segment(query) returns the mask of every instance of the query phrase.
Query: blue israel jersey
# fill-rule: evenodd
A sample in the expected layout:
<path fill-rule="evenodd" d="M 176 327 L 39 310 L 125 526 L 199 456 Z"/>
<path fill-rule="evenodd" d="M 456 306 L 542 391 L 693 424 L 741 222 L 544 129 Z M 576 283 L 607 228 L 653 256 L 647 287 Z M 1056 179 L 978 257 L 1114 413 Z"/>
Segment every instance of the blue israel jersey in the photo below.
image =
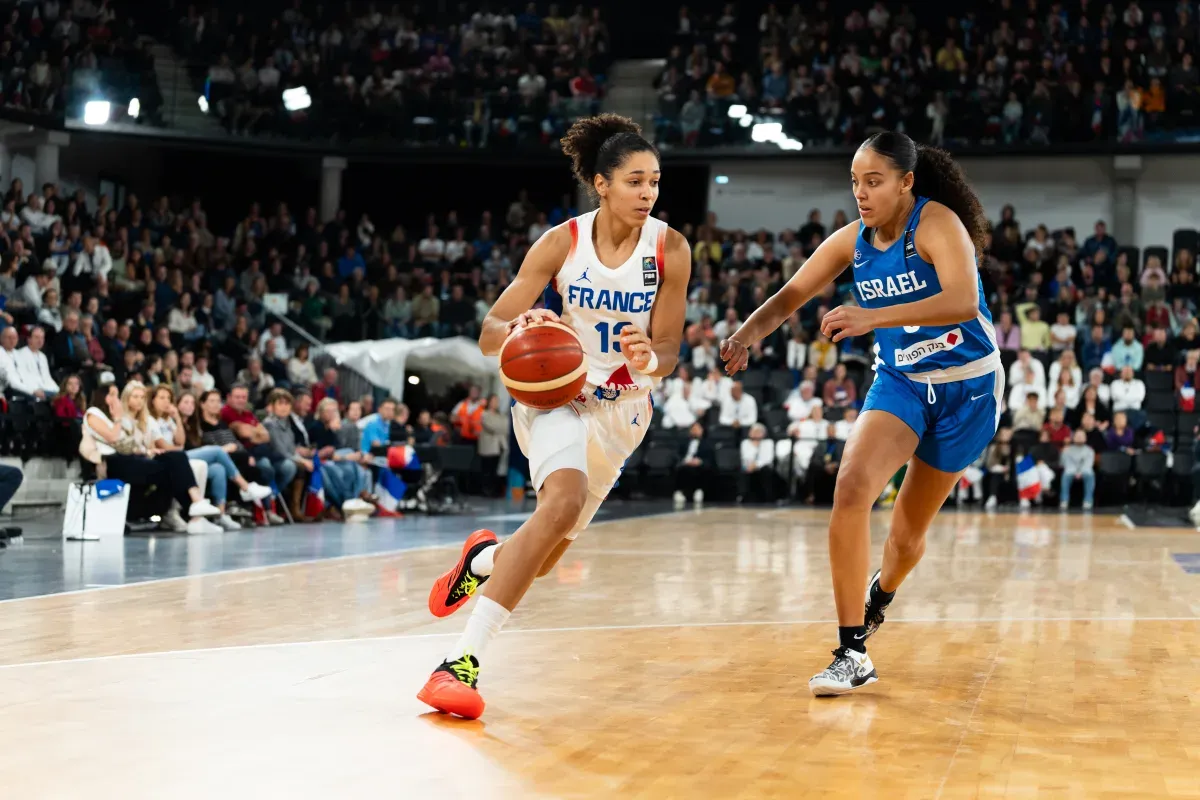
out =
<path fill-rule="evenodd" d="M 979 282 L 979 303 L 977 317 L 966 322 L 952 325 L 882 328 L 875 331 L 876 368 L 883 365 L 920 380 L 931 377 L 938 383 L 969 378 L 992 372 L 1000 363 L 994 329 L 981 282 L 978 278 Z M 865 308 L 877 308 L 918 301 L 935 295 L 942 291 L 936 270 L 917 253 L 915 233 L 928 198 L 918 197 L 901 238 L 885 250 L 879 250 L 871 242 L 873 231 L 861 223 L 855 249 L 853 267 L 854 292 L 860 305 Z"/>

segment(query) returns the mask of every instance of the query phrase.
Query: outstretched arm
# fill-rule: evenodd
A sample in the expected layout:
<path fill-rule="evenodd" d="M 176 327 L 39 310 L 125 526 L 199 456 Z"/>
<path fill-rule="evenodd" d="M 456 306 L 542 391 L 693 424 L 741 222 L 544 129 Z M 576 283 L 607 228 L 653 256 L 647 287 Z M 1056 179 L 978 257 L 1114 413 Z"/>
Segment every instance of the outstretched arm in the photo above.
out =
<path fill-rule="evenodd" d="M 626 326 L 620 334 L 622 351 L 633 367 L 640 372 L 655 377 L 668 376 L 674 371 L 678 361 L 686 313 L 687 289 L 690 282 L 691 251 L 685 236 L 672 229 L 668 229 L 662 282 L 652 310 L 651 323 L 652 342 L 648 335 L 632 326 Z"/>
<path fill-rule="evenodd" d="M 775 330 L 798 309 L 816 295 L 842 272 L 852 260 L 858 232 L 858 223 L 854 222 L 840 229 L 823 242 L 806 262 L 778 292 L 752 313 L 735 334 L 721 343 L 721 357 L 726 363 L 726 372 L 730 375 L 745 369 L 748 362 L 748 348 Z"/>
<path fill-rule="evenodd" d="M 571 234 L 565 223 L 549 231 L 536 242 L 526 256 L 514 280 L 503 292 L 486 316 L 481 328 L 479 343 L 483 355 L 497 355 L 507 336 L 517 326 L 523 326 L 539 319 L 557 319 L 557 315 L 546 309 L 531 310 L 538 297 L 566 260 L 571 249 Z"/>

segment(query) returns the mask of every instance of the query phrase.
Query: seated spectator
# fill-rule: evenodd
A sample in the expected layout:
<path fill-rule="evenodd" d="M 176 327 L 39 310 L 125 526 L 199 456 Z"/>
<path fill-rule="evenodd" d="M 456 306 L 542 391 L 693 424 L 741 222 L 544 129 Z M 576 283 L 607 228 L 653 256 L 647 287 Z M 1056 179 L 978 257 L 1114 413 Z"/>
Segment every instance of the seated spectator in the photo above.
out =
<path fill-rule="evenodd" d="M 293 396 L 288 390 L 275 389 L 267 398 L 268 415 L 262 424 L 269 436 L 270 460 L 275 472 L 276 482 L 287 499 L 293 519 L 297 521 L 310 521 L 305 515 L 303 502 L 309 477 L 315 469 L 313 458 L 315 450 L 298 446 L 296 432 L 292 422 Z M 296 481 L 298 474 L 302 479 Z"/>
<path fill-rule="evenodd" d="M 15 327 L 8 326 L 0 330 L 0 388 L 8 398 L 20 397 L 27 398 L 33 398 L 34 387 L 25 383 L 23 378 L 17 367 L 17 355 L 18 333 Z"/>
<path fill-rule="evenodd" d="M 1111 411 L 1109 405 L 1100 399 L 1100 394 L 1096 386 L 1089 383 L 1084 389 L 1082 396 L 1068 417 L 1068 422 L 1074 427 L 1080 427 L 1084 416 L 1090 415 L 1103 431 L 1111 420 Z"/>
<path fill-rule="evenodd" d="M 57 371 L 80 372 L 96 365 L 89 351 L 87 339 L 80 330 L 80 315 L 75 310 L 68 310 L 63 317 L 62 328 L 55 337 L 53 344 L 53 351 L 55 366 Z"/>
<path fill-rule="evenodd" d="M 79 375 L 71 374 L 64 378 L 57 393 L 52 400 L 52 406 L 55 416 L 62 420 L 82 420 L 87 404 L 82 391 L 82 383 Z"/>
<path fill-rule="evenodd" d="M 216 379 L 208 370 L 208 360 L 207 356 L 201 355 L 197 355 L 195 359 L 195 366 L 193 372 L 193 381 L 196 388 L 200 391 L 210 391 L 216 387 Z"/>
<path fill-rule="evenodd" d="M 1081 480 L 1084 487 L 1083 509 L 1090 510 L 1093 506 L 1095 479 L 1094 467 L 1097 453 L 1089 446 L 1087 433 L 1081 429 L 1074 432 L 1070 445 L 1063 449 L 1061 457 L 1062 473 L 1060 481 L 1060 510 L 1067 510 L 1069 503 L 1071 486 L 1075 480 Z"/>
<path fill-rule="evenodd" d="M 1047 420 L 1042 427 L 1042 441 L 1056 445 L 1060 450 L 1071 440 L 1072 432 L 1069 426 L 1064 422 L 1064 413 L 1062 409 L 1056 407 L 1050 409 Z"/>
<path fill-rule="evenodd" d="M 847 409 L 843 418 L 834 423 L 836 439 L 847 442 L 858 417 L 858 411 L 855 409 Z"/>
<path fill-rule="evenodd" d="M 1194 411 L 1196 406 L 1196 390 L 1200 383 L 1200 351 L 1193 350 L 1186 353 L 1184 363 L 1175 368 L 1175 388 L 1180 409 L 1184 411 Z"/>
<path fill-rule="evenodd" d="M 703 401 L 697 403 L 693 392 L 692 383 L 682 383 L 681 388 L 671 394 L 662 406 L 663 426 L 669 428 L 689 429 L 706 412 L 708 407 Z"/>
<path fill-rule="evenodd" d="M 1105 334 L 1104 327 L 1100 325 L 1093 325 L 1091 328 L 1089 341 L 1082 346 L 1082 362 L 1083 368 L 1089 371 L 1100 368 L 1111 368 L 1112 361 L 1111 344 Z"/>
<path fill-rule="evenodd" d="M 1003 427 L 998 430 L 995 438 L 989 445 L 985 452 L 985 492 L 988 496 L 984 507 L 990 510 L 997 508 L 999 495 L 1007 488 L 1011 489 L 1013 481 L 1013 451 L 1012 442 L 1013 430 L 1007 427 Z"/>
<path fill-rule="evenodd" d="M 317 406 L 316 417 L 309 426 L 312 434 L 311 444 L 317 449 L 326 496 L 328 518 L 337 519 L 339 514 L 328 512 L 330 507 L 346 514 L 357 510 L 371 511 L 370 473 L 364 465 L 369 459 L 356 448 L 341 448 L 342 440 L 339 434 L 343 427 L 337 401 L 331 398 L 324 398 Z M 347 427 L 357 433 L 352 425 Z"/>
<path fill-rule="evenodd" d="M 319 404 L 322 400 L 329 398 L 337 402 L 340 408 L 343 403 L 342 391 L 338 384 L 339 377 L 337 369 L 333 367 L 327 367 L 322 374 L 322 382 L 312 388 L 312 402 Z M 296 387 L 297 391 L 306 387 Z"/>
<path fill-rule="evenodd" d="M 1126 365 L 1121 369 L 1120 378 L 1112 383 L 1110 387 L 1113 412 L 1140 412 L 1146 397 L 1145 383 L 1134 376 L 1134 367 Z"/>
<path fill-rule="evenodd" d="M 187 417 L 181 409 L 187 431 L 188 447 L 214 445 L 220 447 L 229 454 L 240 472 L 255 482 L 270 487 L 273 494 L 278 491 L 274 484 L 274 471 L 267 457 L 255 459 L 221 417 L 224 409 L 219 392 L 213 390 L 200 394 L 195 403 L 196 409 L 194 414 Z M 259 521 L 269 524 L 281 524 L 285 521 L 273 511 L 269 503 L 263 503 L 264 515 Z M 186 410 L 186 404 L 181 398 L 182 408 Z"/>
<path fill-rule="evenodd" d="M 1041 361 L 1035 358 L 1030 350 L 1024 349 L 1019 353 L 1016 361 L 1009 367 L 1008 376 L 1008 385 L 1013 387 L 1022 386 L 1028 391 L 1036 391 L 1040 397 L 1044 397 L 1047 390 L 1047 377 L 1045 368 Z"/>
<path fill-rule="evenodd" d="M 1052 391 L 1056 391 L 1060 388 L 1068 385 L 1073 388 L 1068 392 L 1068 405 L 1074 406 L 1078 399 L 1082 390 L 1082 384 L 1083 374 L 1072 349 L 1067 349 L 1060 352 L 1054 362 L 1050 364 L 1048 375 L 1048 388 Z M 1069 375 L 1071 379 L 1068 383 L 1064 383 L 1060 376 L 1065 373 Z"/>
<path fill-rule="evenodd" d="M 302 343 L 296 346 L 294 354 L 287 362 L 288 382 L 295 387 L 308 387 L 317 383 L 317 377 L 314 366 L 309 358 L 309 345 Z"/>
<path fill-rule="evenodd" d="M 1020 320 L 1022 349 L 1031 352 L 1039 357 L 1049 351 L 1051 346 L 1050 326 L 1041 319 L 1041 309 L 1035 304 L 1025 304 L 1018 307 L 1018 316 Z"/>
<path fill-rule="evenodd" d="M 675 490 L 673 498 L 676 507 L 682 507 L 689 495 L 697 506 L 703 502 L 706 489 L 709 485 L 709 476 L 714 466 L 714 452 L 712 446 L 704 437 L 704 427 L 697 421 L 690 426 L 688 440 L 680 445 L 680 461 L 675 473 Z"/>
<path fill-rule="evenodd" d="M 812 504 L 819 501 L 823 504 L 831 502 L 837 473 L 844 453 L 845 443 L 837 439 L 834 426 L 829 423 L 824 437 L 818 442 L 812 453 L 810 463 L 805 473 L 806 502 Z"/>
<path fill-rule="evenodd" d="M 733 380 L 715 366 L 708 370 L 706 375 L 703 379 L 698 376 L 693 380 L 693 393 L 699 402 L 707 403 L 709 407 L 719 406 L 723 399 L 729 396 L 732 388 Z"/>
<path fill-rule="evenodd" d="M 29 333 L 26 346 L 15 352 L 14 359 L 21 384 L 30 389 L 29 394 L 40 400 L 45 400 L 54 396 L 59 388 L 51 373 L 48 360 L 42 349 L 45 342 L 45 331 L 39 326 L 34 326 Z"/>
<path fill-rule="evenodd" d="M 857 398 L 857 388 L 853 381 L 847 376 L 847 369 L 844 363 L 837 363 L 834 368 L 832 376 L 825 382 L 823 392 L 823 401 L 825 406 L 832 408 L 846 408 L 855 405 Z"/>
<path fill-rule="evenodd" d="M 837 347 L 824 333 L 818 332 L 809 347 L 808 364 L 816 366 L 819 371 L 826 372 L 833 369 L 838 362 L 838 356 Z"/>
<path fill-rule="evenodd" d="M 783 405 L 787 411 L 789 420 L 796 422 L 802 421 L 811 417 L 815 408 L 823 408 L 824 400 L 815 396 L 815 384 L 810 380 L 804 380 L 788 396 Z"/>
<path fill-rule="evenodd" d="M 242 526 L 227 515 L 227 492 L 229 482 L 238 487 L 242 501 L 248 503 L 262 501 L 273 494 L 268 487 L 251 482 L 241 475 L 228 452 L 222 447 L 214 445 L 189 446 L 184 418 L 194 416 L 196 412 L 195 396 L 189 394 L 181 397 L 177 408 L 172 388 L 161 384 L 153 390 L 148 410 L 150 432 L 154 449 L 164 452 L 182 451 L 190 461 L 201 461 L 207 465 L 208 487 L 215 504 L 221 512 L 215 521 L 224 531 L 240 530 Z"/>
<path fill-rule="evenodd" d="M 359 448 L 362 453 L 371 455 L 374 448 L 387 447 L 391 441 L 391 424 L 395 416 L 397 402 L 391 398 L 387 398 L 379 404 L 378 416 L 370 422 L 362 429 Z M 422 421 L 418 419 L 418 426 Z M 423 443 L 418 439 L 418 443 Z"/>
<path fill-rule="evenodd" d="M 508 448 L 509 438 L 510 415 L 507 409 L 501 409 L 499 397 L 493 393 L 488 399 L 482 419 L 482 428 L 477 447 L 477 452 L 480 458 L 481 473 L 484 495 L 490 497 L 503 495 L 504 479 L 499 470 L 501 458 Z M 408 408 L 404 407 L 403 412 L 407 423 Z M 406 441 L 411 435 L 411 426 L 405 426 L 410 429 Z"/>
<path fill-rule="evenodd" d="M 734 380 L 730 395 L 721 402 L 719 420 L 719 424 L 726 427 L 743 428 L 748 428 L 758 421 L 758 412 L 757 403 L 754 397 L 744 392 L 742 383 Z"/>
<path fill-rule="evenodd" d="M 204 518 L 219 515 L 219 509 L 203 497 L 186 456 L 179 452 L 157 452 L 150 443 L 146 415 L 144 387 L 135 382 L 127 385 L 122 395 L 114 384 L 104 384 L 97 388 L 92 406 L 85 413 L 83 425 L 85 438 L 95 447 L 105 466 L 107 476 L 135 486 L 156 486 L 170 494 L 177 506 L 169 509 L 163 519 L 163 524 L 176 532 L 201 533 L 219 533 L 222 529 Z M 187 521 L 181 515 L 181 509 L 186 509 Z"/>
<path fill-rule="evenodd" d="M 1166 328 L 1160 327 L 1154 329 L 1150 344 L 1144 348 L 1144 360 L 1145 368 L 1150 371 L 1160 371 L 1169 372 L 1175 369 L 1178 359 L 1178 353 L 1172 342 L 1168 341 Z"/>
<path fill-rule="evenodd" d="M 1070 314 L 1066 311 L 1059 311 L 1056 316 L 1056 323 L 1050 327 L 1050 341 L 1052 352 L 1073 352 L 1077 331 L 1076 327 L 1070 322 Z M 1050 378 L 1052 383 L 1054 379 Z"/>
<path fill-rule="evenodd" d="M 1006 351 L 1016 353 L 1021 349 L 1020 337 L 1022 329 L 1014 323 L 1012 312 L 1004 309 L 1000 315 L 999 322 L 996 326 L 997 345 L 1002 352 Z"/>
<path fill-rule="evenodd" d="M 1127 325 L 1122 330 L 1121 339 L 1113 345 L 1111 353 L 1113 368 L 1118 371 L 1122 371 L 1124 367 L 1130 367 L 1135 373 L 1143 368 L 1144 354 L 1143 346 L 1136 338 L 1135 328 L 1131 325 Z"/>
<path fill-rule="evenodd" d="M 1028 391 L 1025 397 L 1025 403 L 1014 410 L 1012 415 L 1014 431 L 1025 430 L 1040 431 L 1044 423 L 1044 412 L 1041 405 L 1041 398 L 1036 392 Z"/>
<path fill-rule="evenodd" d="M 9 465 L 0 465 L 0 512 L 4 509 L 16 494 L 23 481 L 23 473 L 20 468 Z"/>
<path fill-rule="evenodd" d="M 766 426 L 760 423 L 753 423 L 749 428 L 748 437 L 742 440 L 740 447 L 741 464 L 742 468 L 739 486 L 739 498 L 745 498 L 752 502 L 768 502 L 773 500 L 775 495 L 775 474 L 773 468 L 775 457 L 775 449 L 774 442 L 766 438 Z"/>
<path fill-rule="evenodd" d="M 432 282 L 426 282 L 417 296 L 411 302 L 412 314 L 413 335 L 417 338 L 426 337 L 435 337 L 440 335 L 440 312 L 441 304 L 439 298 L 435 296 Z"/>
<path fill-rule="evenodd" d="M 1134 430 L 1128 425 L 1126 413 L 1122 411 L 1115 411 L 1113 417 L 1113 421 L 1106 433 L 1106 450 L 1111 451 L 1122 451 L 1134 456 Z"/>
<path fill-rule="evenodd" d="M 251 356 L 247 361 L 247 367 L 239 372 L 235 378 L 238 383 L 246 385 L 249 391 L 249 402 L 255 407 L 262 405 L 266 397 L 275 387 L 275 382 L 272 376 L 264 372 L 262 361 L 256 356 Z M 201 391 L 205 391 L 201 386 Z"/>

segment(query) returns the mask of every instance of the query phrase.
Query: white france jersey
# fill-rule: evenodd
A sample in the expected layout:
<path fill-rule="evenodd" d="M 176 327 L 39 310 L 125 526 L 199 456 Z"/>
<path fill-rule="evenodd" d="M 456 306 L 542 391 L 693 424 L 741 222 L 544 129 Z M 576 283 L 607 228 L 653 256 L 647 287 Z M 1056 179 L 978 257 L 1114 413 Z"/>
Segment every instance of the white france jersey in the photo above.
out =
<path fill-rule="evenodd" d="M 651 314 L 664 274 L 665 248 L 668 225 L 659 219 L 648 218 L 631 256 L 620 266 L 611 269 L 599 261 L 593 245 L 593 226 L 598 210 L 567 221 L 572 243 L 565 262 L 545 290 L 545 306 L 558 314 L 564 323 L 570 325 L 582 341 L 588 368 L 585 388 L 577 401 L 585 403 L 645 398 L 658 380 L 635 371 L 620 351 L 620 332 L 630 323 L 650 334 Z"/>

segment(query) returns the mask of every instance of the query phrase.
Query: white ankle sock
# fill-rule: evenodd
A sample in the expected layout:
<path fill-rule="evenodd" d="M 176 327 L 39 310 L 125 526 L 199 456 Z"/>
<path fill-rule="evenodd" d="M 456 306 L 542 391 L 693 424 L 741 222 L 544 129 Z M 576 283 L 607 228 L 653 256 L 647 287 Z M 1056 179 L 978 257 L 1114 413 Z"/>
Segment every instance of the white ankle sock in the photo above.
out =
<path fill-rule="evenodd" d="M 447 660 L 454 661 L 466 654 L 472 655 L 478 660 L 482 659 L 483 652 L 500 630 L 510 615 L 510 611 L 486 597 L 479 597 L 469 619 L 465 630 L 447 656 Z"/>
<path fill-rule="evenodd" d="M 494 565 L 494 554 L 499 544 L 487 547 L 473 557 L 468 566 L 471 573 L 478 577 L 486 577 L 491 575 Z"/>

